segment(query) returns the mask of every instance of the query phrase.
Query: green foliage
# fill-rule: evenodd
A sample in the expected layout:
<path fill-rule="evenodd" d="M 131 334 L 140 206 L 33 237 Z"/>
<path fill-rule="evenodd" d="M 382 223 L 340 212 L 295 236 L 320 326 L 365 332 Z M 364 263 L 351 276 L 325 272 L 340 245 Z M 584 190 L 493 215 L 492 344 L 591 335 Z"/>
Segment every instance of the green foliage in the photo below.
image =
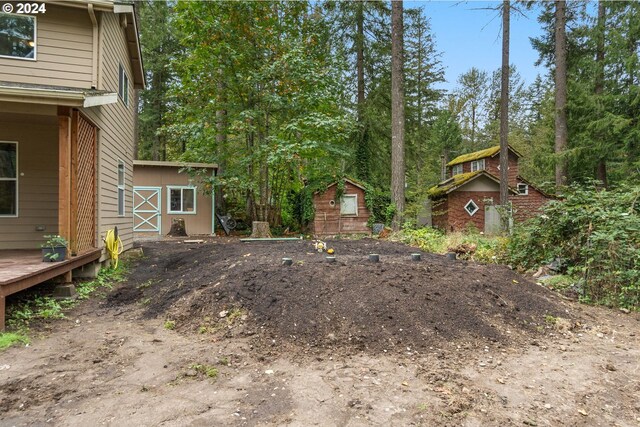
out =
<path fill-rule="evenodd" d="M 640 304 L 640 186 L 623 186 L 611 191 L 599 190 L 596 184 L 585 186 L 574 185 L 567 190 L 563 200 L 552 201 L 544 209 L 543 214 L 516 228 L 509 245 L 509 260 L 523 269 L 530 269 L 558 258 L 566 260 L 569 273 L 581 278 L 583 299 L 589 302 L 638 309 Z"/>
<path fill-rule="evenodd" d="M 477 249 L 467 257 L 475 261 L 485 263 L 501 263 L 506 257 L 507 239 L 503 237 L 487 237 L 475 230 L 470 229 L 463 233 L 461 232 L 447 234 L 437 229 L 427 227 L 416 229 L 404 229 L 392 237 L 398 240 L 427 252 L 443 254 L 456 247 L 463 245 L 474 245 Z"/>
<path fill-rule="evenodd" d="M 188 368 L 192 369 L 198 373 L 202 374 L 211 379 L 214 380 L 216 379 L 219 373 L 218 369 L 214 366 L 209 365 L 205 364 L 193 364 Z"/>
<path fill-rule="evenodd" d="M 390 225 L 394 212 L 391 212 L 391 216 L 389 216 L 388 208 L 391 206 L 391 198 L 388 191 L 383 191 L 370 185 L 365 185 L 365 203 L 370 213 L 370 217 L 368 223 L 369 226 L 374 223 L 383 223 L 386 225 Z"/>
<path fill-rule="evenodd" d="M 29 344 L 29 339 L 25 336 L 20 334 L 14 333 L 0 333 L 0 351 L 17 344 Z"/>
<path fill-rule="evenodd" d="M 13 330 L 20 331 L 27 331 L 31 322 L 38 320 L 58 319 L 65 318 L 65 311 L 72 307 L 80 300 L 86 299 L 98 290 L 102 288 L 111 289 L 114 283 L 123 280 L 126 273 L 126 268 L 122 267 L 118 269 L 101 269 L 97 278 L 89 281 L 78 282 L 75 285 L 78 296 L 76 299 L 56 299 L 50 296 L 42 295 L 37 296 L 23 302 L 10 306 L 7 311 L 7 326 Z"/>
<path fill-rule="evenodd" d="M 173 320 L 166 320 L 164 323 L 164 328 L 168 330 L 174 330 L 176 326 L 176 322 Z"/>

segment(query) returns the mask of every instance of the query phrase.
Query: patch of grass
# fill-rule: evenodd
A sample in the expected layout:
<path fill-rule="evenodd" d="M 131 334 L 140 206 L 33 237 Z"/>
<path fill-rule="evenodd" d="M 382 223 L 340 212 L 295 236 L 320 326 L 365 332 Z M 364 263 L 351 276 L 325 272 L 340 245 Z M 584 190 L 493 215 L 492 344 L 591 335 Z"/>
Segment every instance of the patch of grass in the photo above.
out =
<path fill-rule="evenodd" d="M 0 333 L 0 350 L 3 350 L 17 344 L 29 344 L 29 339 L 27 336 L 15 333 Z"/>
<path fill-rule="evenodd" d="M 230 362 L 228 358 L 226 357 L 222 357 L 218 362 L 219 364 L 225 366 L 229 366 L 230 364 Z"/>
<path fill-rule="evenodd" d="M 226 318 L 228 323 L 229 324 L 233 324 L 236 319 L 240 318 L 247 313 L 246 312 L 246 311 L 240 308 L 233 308 L 229 310 L 229 311 Z"/>
<path fill-rule="evenodd" d="M 215 379 L 217 378 L 219 372 L 217 368 L 213 366 L 204 364 L 194 364 L 189 367 L 189 368 L 195 370 L 195 371 L 208 377 L 208 378 Z"/>
<path fill-rule="evenodd" d="M 164 323 L 164 328 L 170 330 L 174 330 L 176 326 L 176 322 L 173 320 L 166 320 Z"/>
<path fill-rule="evenodd" d="M 456 232 L 446 234 L 436 229 L 427 227 L 418 229 L 405 229 L 398 233 L 393 234 L 389 240 L 399 241 L 427 252 L 441 254 L 448 252 L 450 248 L 473 245 L 477 248 L 475 251 L 467 257 L 472 260 L 485 263 L 496 263 L 503 262 L 506 258 L 506 254 L 508 239 L 500 236 L 486 236 L 476 230 L 470 229 L 465 232 Z"/>
<path fill-rule="evenodd" d="M 150 279 L 145 282 L 141 284 L 136 287 L 138 289 L 144 289 L 148 288 L 154 284 L 154 280 L 152 279 Z"/>
<path fill-rule="evenodd" d="M 545 323 L 551 325 L 555 325 L 558 320 L 557 318 L 551 315 L 545 315 Z"/>
<path fill-rule="evenodd" d="M 552 289 L 557 290 L 563 290 L 569 288 L 579 282 L 579 279 L 569 275 L 557 275 L 546 278 L 541 281 L 544 285 Z"/>

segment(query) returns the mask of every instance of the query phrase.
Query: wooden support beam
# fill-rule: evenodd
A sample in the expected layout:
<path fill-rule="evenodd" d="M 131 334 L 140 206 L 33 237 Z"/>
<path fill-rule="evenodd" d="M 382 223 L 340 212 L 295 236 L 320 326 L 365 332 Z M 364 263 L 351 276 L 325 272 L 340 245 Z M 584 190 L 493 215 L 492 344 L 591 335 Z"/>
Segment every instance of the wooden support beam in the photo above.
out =
<path fill-rule="evenodd" d="M 70 255 L 75 256 L 78 251 L 78 176 L 78 124 L 79 112 L 75 108 L 71 113 L 70 152 L 70 160 L 71 164 L 70 177 L 70 226 L 68 239 L 69 241 L 69 248 Z"/>
<path fill-rule="evenodd" d="M 5 330 L 5 296 L 1 294 L 0 295 L 0 332 L 4 332 Z"/>
<path fill-rule="evenodd" d="M 58 107 L 59 139 L 58 143 L 59 149 L 59 167 L 58 172 L 59 176 L 58 215 L 58 234 L 68 239 L 70 238 L 71 222 L 71 171 L 72 167 L 71 162 L 71 112 L 69 107 Z"/>

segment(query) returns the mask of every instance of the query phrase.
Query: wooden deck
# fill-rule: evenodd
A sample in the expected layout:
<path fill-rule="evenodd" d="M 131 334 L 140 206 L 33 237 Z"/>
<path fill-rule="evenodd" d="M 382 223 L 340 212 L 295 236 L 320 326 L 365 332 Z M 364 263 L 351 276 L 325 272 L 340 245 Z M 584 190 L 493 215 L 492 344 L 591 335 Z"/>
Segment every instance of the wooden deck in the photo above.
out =
<path fill-rule="evenodd" d="M 59 262 L 42 262 L 42 255 L 40 250 L 0 250 L 0 331 L 4 331 L 5 321 L 5 297 L 12 294 L 44 282 L 58 276 L 70 274 L 72 270 L 99 259 L 101 255 L 101 249 L 93 249 Z"/>

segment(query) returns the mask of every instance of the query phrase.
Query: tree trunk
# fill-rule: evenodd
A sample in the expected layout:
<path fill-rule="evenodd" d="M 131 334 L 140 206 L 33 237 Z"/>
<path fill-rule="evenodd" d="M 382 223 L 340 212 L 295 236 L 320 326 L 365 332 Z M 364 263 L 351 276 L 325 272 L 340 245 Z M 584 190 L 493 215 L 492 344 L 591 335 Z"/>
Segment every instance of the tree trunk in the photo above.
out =
<path fill-rule="evenodd" d="M 171 227 L 169 232 L 168 235 L 173 237 L 180 236 L 184 237 L 188 236 L 186 229 L 185 222 L 183 218 L 173 218 L 171 222 Z"/>
<path fill-rule="evenodd" d="M 567 65 L 566 61 L 567 57 L 566 36 L 566 4 L 565 0 L 556 0 L 555 3 L 555 73 L 555 153 L 557 158 L 555 174 L 556 186 L 559 187 L 566 185 L 568 172 L 567 160 L 564 156 L 567 146 L 568 135 L 567 118 Z"/>
<path fill-rule="evenodd" d="M 396 209 L 392 224 L 392 228 L 396 231 L 400 229 L 403 219 L 405 200 L 405 170 L 404 147 L 404 89 L 403 66 L 403 0 L 398 1 L 392 1 L 392 118 L 392 153 L 391 176 L 391 189 L 392 199 Z"/>
<path fill-rule="evenodd" d="M 596 78 L 594 90 L 598 111 L 598 119 L 601 119 L 604 110 L 602 96 L 604 88 L 605 58 L 605 45 L 604 40 L 606 14 L 604 0 L 599 0 L 598 5 L 597 30 L 596 57 Z M 605 189 L 607 187 L 607 171 L 605 154 L 602 153 L 596 168 L 596 179 L 600 181 Z M 597 143 L 602 143 L 604 138 L 600 131 L 596 136 Z"/>
<path fill-rule="evenodd" d="M 357 104 L 356 108 L 358 129 L 356 150 L 357 174 L 359 178 L 365 181 L 369 179 L 369 158 L 368 135 L 364 118 L 365 100 L 364 50 L 364 1 L 357 1 L 355 6 L 356 8 L 356 36 L 355 40 L 356 60 L 357 86 Z"/>
<path fill-rule="evenodd" d="M 510 22 L 510 0 L 504 0 L 502 13 L 503 23 L 502 58 L 501 83 L 500 112 L 500 202 L 503 207 L 507 207 L 509 202 L 508 163 L 508 136 L 509 128 L 508 124 L 509 82 L 510 66 L 509 62 Z"/>
<path fill-rule="evenodd" d="M 265 221 L 252 221 L 252 231 L 251 238 L 271 238 L 272 236 L 270 230 L 269 223 Z"/>
<path fill-rule="evenodd" d="M 218 109 L 216 112 L 216 154 L 218 161 L 218 165 L 217 176 L 222 176 L 226 170 L 226 161 L 224 155 L 226 151 L 227 139 L 227 113 L 225 109 Z M 222 186 L 217 185 L 214 193 L 215 195 L 215 206 L 217 211 L 226 213 L 225 199 Z M 224 103 L 226 98 L 225 93 L 225 86 L 223 82 L 217 82 L 218 99 L 220 103 Z"/>

